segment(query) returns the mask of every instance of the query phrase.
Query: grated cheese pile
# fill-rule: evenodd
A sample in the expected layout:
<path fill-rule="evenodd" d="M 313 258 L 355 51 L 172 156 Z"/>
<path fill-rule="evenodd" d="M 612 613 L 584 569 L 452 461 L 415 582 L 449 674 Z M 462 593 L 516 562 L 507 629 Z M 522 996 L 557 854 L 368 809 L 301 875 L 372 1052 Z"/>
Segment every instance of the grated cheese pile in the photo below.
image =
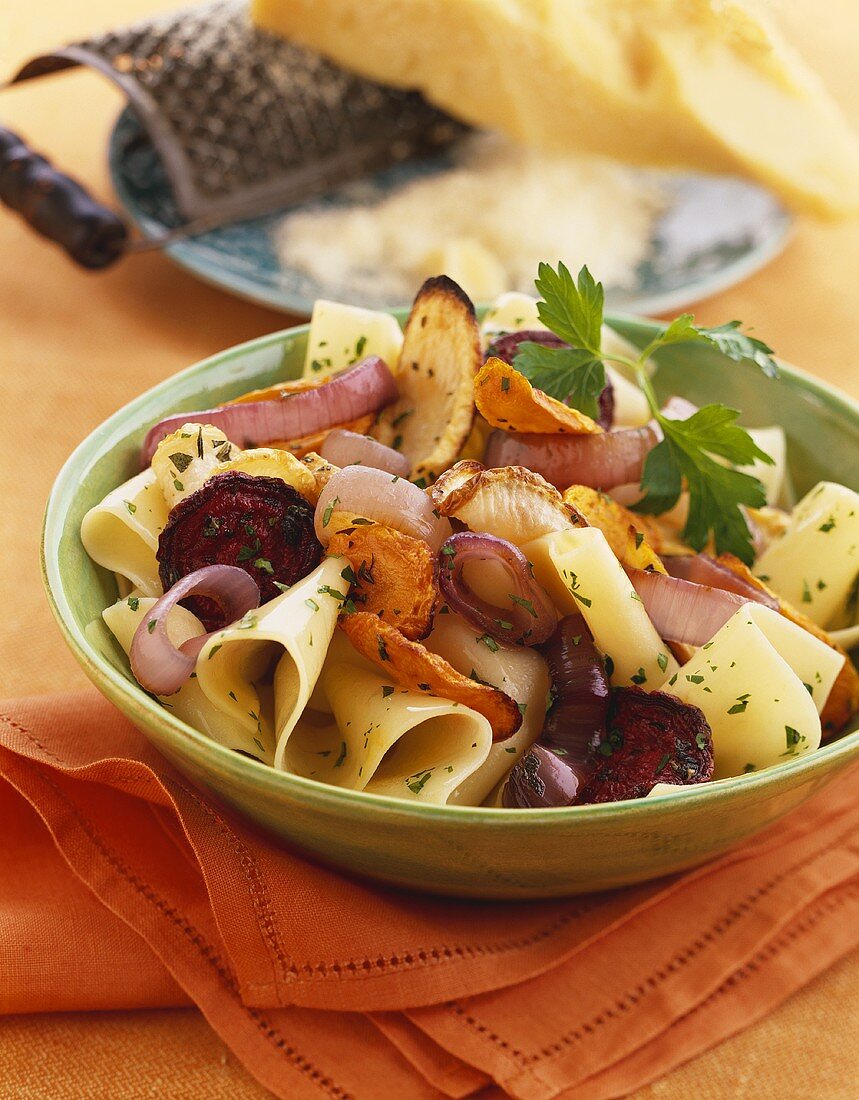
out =
<path fill-rule="evenodd" d="M 632 283 L 636 267 L 646 256 L 655 218 L 665 202 L 658 186 L 643 173 L 606 159 L 577 154 L 536 152 L 495 135 L 481 134 L 461 142 L 451 169 L 411 181 L 387 196 L 366 183 L 351 191 L 352 206 L 319 205 L 285 216 L 275 229 L 275 244 L 281 262 L 325 286 L 326 294 L 374 305 L 409 302 L 425 278 L 443 271 L 461 284 L 474 300 L 488 299 L 508 290 L 531 291 L 538 263 L 548 257 L 562 260 L 575 272 L 585 261 L 606 285 L 625 287 Z"/>

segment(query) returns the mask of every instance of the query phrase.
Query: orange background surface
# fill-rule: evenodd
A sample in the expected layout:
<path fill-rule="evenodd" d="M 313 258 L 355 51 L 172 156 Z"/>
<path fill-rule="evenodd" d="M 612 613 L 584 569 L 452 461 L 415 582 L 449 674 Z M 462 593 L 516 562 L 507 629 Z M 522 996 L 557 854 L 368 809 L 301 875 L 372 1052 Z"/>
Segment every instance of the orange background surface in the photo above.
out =
<path fill-rule="evenodd" d="M 96 277 L 79 271 L 0 210 L 0 531 L 4 553 L 0 581 L 0 697 L 67 689 L 83 685 L 83 676 L 66 650 L 43 597 L 38 570 L 40 515 L 52 481 L 67 454 L 84 435 L 133 396 L 190 363 L 231 344 L 286 326 L 289 318 L 242 302 L 199 284 L 156 253 L 138 257 Z M 0 1095 L 26 1098 L 99 1096 L 252 1097 L 265 1095 L 191 1009 L 137 1013 L 70 1014 L 0 1019 Z M 853 954 L 762 1022 L 638 1094 L 651 1098 L 836 1097 L 852 1095 L 859 1058 L 859 955 Z M 859 327 L 855 318 L 859 281 L 859 223 L 821 226 L 801 222 L 785 254 L 750 281 L 700 304 L 695 313 L 707 324 L 741 316 L 783 356 L 859 397 Z M 120 105 L 119 97 L 92 73 L 73 73 L 2 93 L 0 122 L 18 131 L 107 200 L 111 198 L 104 165 L 107 132 Z M 0 28 L 0 79 L 32 54 L 93 31 L 176 6 L 175 0 L 88 0 L 82 4 L 45 0 L 42 4 L 8 3 Z M 773 10 L 859 127 L 859 89 L 854 75 L 859 40 L 859 9 L 854 0 L 829 0 L 822 20 L 810 0 L 774 0 L 764 5 Z"/>

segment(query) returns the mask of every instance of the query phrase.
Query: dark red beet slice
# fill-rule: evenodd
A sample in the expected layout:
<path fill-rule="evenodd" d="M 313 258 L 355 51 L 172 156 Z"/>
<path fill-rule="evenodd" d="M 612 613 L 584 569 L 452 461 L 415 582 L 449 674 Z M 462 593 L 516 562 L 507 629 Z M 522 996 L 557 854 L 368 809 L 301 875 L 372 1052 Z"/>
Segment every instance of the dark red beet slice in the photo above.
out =
<path fill-rule="evenodd" d="M 160 535 L 157 555 L 160 577 L 165 591 L 182 577 L 205 565 L 216 564 L 236 565 L 248 572 L 259 585 L 262 604 L 279 595 L 282 590 L 275 584 L 291 585 L 307 575 L 321 560 L 322 548 L 314 532 L 314 509 L 295 489 L 279 479 L 231 471 L 214 477 L 172 509 L 166 526 Z M 211 630 L 224 626 L 217 603 L 204 597 L 192 597 L 183 603 Z"/>
<path fill-rule="evenodd" d="M 501 335 L 488 348 L 486 358 L 496 356 L 512 366 L 520 345 L 525 342 L 536 343 L 548 348 L 565 348 L 571 346 L 553 333 L 546 330 L 522 330 Z M 613 423 L 614 409 L 613 385 L 609 379 L 599 397 L 599 424 L 606 430 L 610 429 Z"/>
<path fill-rule="evenodd" d="M 648 693 L 638 688 L 618 688 L 613 694 L 604 734 L 594 745 L 592 758 L 594 770 L 581 789 L 576 803 L 596 803 L 617 801 L 646 796 L 656 783 L 695 784 L 710 780 L 714 764 L 710 728 L 702 712 L 670 695 L 659 692 Z"/>

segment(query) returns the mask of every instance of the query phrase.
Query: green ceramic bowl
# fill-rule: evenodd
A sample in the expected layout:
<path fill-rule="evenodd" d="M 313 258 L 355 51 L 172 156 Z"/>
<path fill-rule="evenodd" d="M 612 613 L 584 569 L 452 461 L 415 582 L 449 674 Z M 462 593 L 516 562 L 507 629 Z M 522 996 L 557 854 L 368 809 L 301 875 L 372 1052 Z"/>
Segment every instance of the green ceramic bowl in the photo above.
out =
<path fill-rule="evenodd" d="M 83 513 L 136 470 L 144 429 L 169 412 L 208 407 L 301 371 L 307 330 L 305 325 L 238 346 L 192 367 L 146 393 L 115 414 L 78 447 L 58 476 L 47 506 L 43 542 L 43 573 L 51 605 L 71 649 L 94 684 L 190 779 L 310 858 L 389 884 L 451 896 L 511 898 L 562 896 L 631 884 L 691 867 L 719 854 L 799 806 L 859 756 L 859 732 L 854 731 L 814 753 L 771 770 L 672 795 L 623 803 L 540 811 L 436 807 L 342 790 L 274 770 L 219 746 L 180 721 L 145 694 L 132 679 L 125 657 L 101 624 L 100 611 L 117 597 L 114 577 L 89 560 L 78 537 Z M 694 401 L 726 400 L 742 410 L 748 427 L 779 423 L 788 431 L 790 471 L 800 492 L 824 476 L 859 489 L 859 406 L 849 398 L 788 367 L 781 383 L 772 383 L 752 368 L 728 363 L 709 348 L 683 347 L 664 352 L 655 381 L 661 394 L 682 393 Z M 654 329 L 649 322 L 620 317 L 613 322 L 622 334 L 642 346 Z"/>

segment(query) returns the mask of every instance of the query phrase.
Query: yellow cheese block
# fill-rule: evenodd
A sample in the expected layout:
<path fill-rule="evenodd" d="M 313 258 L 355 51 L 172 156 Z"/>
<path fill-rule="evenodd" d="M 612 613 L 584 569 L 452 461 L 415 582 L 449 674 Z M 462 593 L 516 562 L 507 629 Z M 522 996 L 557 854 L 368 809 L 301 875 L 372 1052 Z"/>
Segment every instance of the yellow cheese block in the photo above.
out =
<path fill-rule="evenodd" d="M 859 141 L 816 76 L 771 23 L 738 0 L 296 0 L 252 0 L 253 17 L 259 25 L 319 51 L 345 67 L 387 84 L 420 89 L 432 102 L 467 121 L 538 147 L 600 153 L 631 162 L 737 173 L 760 180 L 796 207 L 832 216 L 859 212 Z"/>

